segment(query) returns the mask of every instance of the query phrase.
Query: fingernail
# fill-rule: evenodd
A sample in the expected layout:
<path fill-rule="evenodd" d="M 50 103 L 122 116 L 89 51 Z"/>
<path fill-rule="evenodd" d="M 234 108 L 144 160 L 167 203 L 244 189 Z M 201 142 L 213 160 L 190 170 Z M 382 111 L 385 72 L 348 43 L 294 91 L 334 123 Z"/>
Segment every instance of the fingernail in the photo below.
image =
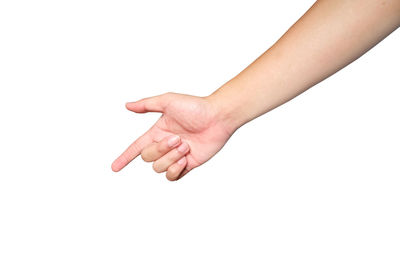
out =
<path fill-rule="evenodd" d="M 180 159 L 177 163 L 180 165 L 184 165 L 184 164 L 186 160 L 186 158 L 184 157 Z"/>
<path fill-rule="evenodd" d="M 171 147 L 172 147 L 178 144 L 180 140 L 180 137 L 176 135 L 174 136 L 172 136 L 168 141 L 168 146 Z"/>
<path fill-rule="evenodd" d="M 183 143 L 177 148 L 179 152 L 183 153 L 188 151 L 189 147 L 187 143 Z"/>

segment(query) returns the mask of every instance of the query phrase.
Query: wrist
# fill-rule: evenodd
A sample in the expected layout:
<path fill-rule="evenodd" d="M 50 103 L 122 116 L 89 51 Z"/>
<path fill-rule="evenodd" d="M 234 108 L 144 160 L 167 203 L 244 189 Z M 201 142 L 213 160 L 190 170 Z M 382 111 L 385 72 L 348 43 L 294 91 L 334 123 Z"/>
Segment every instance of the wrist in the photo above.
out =
<path fill-rule="evenodd" d="M 243 125 L 249 121 L 247 118 L 245 107 L 241 105 L 238 97 L 233 93 L 238 90 L 231 90 L 234 88 L 230 88 L 230 85 L 225 84 L 217 90 L 208 96 L 205 97 L 205 100 L 211 105 L 214 110 L 216 118 L 231 135 L 239 128 Z"/>

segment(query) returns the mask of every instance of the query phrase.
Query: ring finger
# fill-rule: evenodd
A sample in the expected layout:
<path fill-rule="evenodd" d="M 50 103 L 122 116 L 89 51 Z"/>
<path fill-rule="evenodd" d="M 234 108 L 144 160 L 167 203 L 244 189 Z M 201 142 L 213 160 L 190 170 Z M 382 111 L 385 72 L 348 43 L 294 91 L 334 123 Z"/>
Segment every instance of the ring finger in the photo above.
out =
<path fill-rule="evenodd" d="M 153 163 L 153 168 L 157 173 L 165 172 L 168 168 L 170 166 L 177 161 L 182 158 L 185 154 L 189 152 L 189 146 L 186 142 L 182 142 L 182 144 L 177 148 L 172 150 Z"/>

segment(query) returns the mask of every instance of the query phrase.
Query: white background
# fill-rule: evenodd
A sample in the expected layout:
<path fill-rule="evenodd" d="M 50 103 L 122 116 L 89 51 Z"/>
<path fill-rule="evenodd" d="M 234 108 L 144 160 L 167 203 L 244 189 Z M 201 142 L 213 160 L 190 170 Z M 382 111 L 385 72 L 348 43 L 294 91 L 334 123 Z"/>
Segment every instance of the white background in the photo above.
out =
<path fill-rule="evenodd" d="M 400 32 L 395 32 L 356 62 L 292 101 L 242 127 L 214 158 L 179 181 L 171 183 L 138 158 L 120 173 L 113 173 L 109 165 L 128 145 L 155 122 L 159 114 L 134 114 L 124 109 L 125 102 L 170 91 L 203 96 L 209 94 L 244 68 L 270 46 L 312 5 L 312 1 L 30 1 L 0 1 L 0 266 L 297 266 L 400 266 L 400 197 L 399 54 Z"/>

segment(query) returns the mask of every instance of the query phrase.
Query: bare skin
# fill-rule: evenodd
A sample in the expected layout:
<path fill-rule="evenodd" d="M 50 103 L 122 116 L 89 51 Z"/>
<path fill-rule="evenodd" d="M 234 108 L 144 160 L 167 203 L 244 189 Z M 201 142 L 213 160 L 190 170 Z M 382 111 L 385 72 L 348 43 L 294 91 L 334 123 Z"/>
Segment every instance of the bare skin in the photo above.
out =
<path fill-rule="evenodd" d="M 168 93 L 163 95 L 144 99 L 137 102 L 127 103 L 126 107 L 130 110 L 137 113 L 152 112 L 162 112 L 163 114 L 151 129 L 138 139 L 113 163 L 112 168 L 115 172 L 120 170 L 141 153 L 142 157 L 145 161 L 154 161 L 153 167 L 156 172 L 163 172 L 168 169 L 166 176 L 170 180 L 175 180 L 192 169 L 199 166 L 208 160 L 220 150 L 232 134 L 222 120 L 218 119 L 219 112 L 209 101 L 204 98 L 171 93 Z M 168 141 L 168 137 L 172 137 L 177 134 L 184 143 L 188 143 L 190 150 L 179 153 L 179 146 L 163 149 L 161 147 L 167 147 L 164 143 Z M 181 169 L 177 161 L 183 157 L 186 159 Z M 172 150 L 177 150 L 175 154 Z M 163 168 L 166 164 L 168 168 Z M 173 153 L 168 155 L 169 151 Z M 162 139 L 166 139 L 163 143 Z"/>
<path fill-rule="evenodd" d="M 295 97 L 354 61 L 400 26 L 400 0 L 319 0 L 269 49 L 244 70 L 209 96 L 199 97 L 169 93 L 126 104 L 129 110 L 140 113 L 149 112 L 163 112 L 162 116 L 150 130 L 137 140 L 112 163 L 113 171 L 119 171 L 140 154 L 145 161 L 154 162 L 153 167 L 157 172 L 165 172 L 168 180 L 176 180 L 208 160 L 220 150 L 235 131 L 248 122 Z M 180 140 L 173 146 L 168 146 L 168 140 L 174 136 Z M 182 145 L 186 150 L 178 149 Z"/>

